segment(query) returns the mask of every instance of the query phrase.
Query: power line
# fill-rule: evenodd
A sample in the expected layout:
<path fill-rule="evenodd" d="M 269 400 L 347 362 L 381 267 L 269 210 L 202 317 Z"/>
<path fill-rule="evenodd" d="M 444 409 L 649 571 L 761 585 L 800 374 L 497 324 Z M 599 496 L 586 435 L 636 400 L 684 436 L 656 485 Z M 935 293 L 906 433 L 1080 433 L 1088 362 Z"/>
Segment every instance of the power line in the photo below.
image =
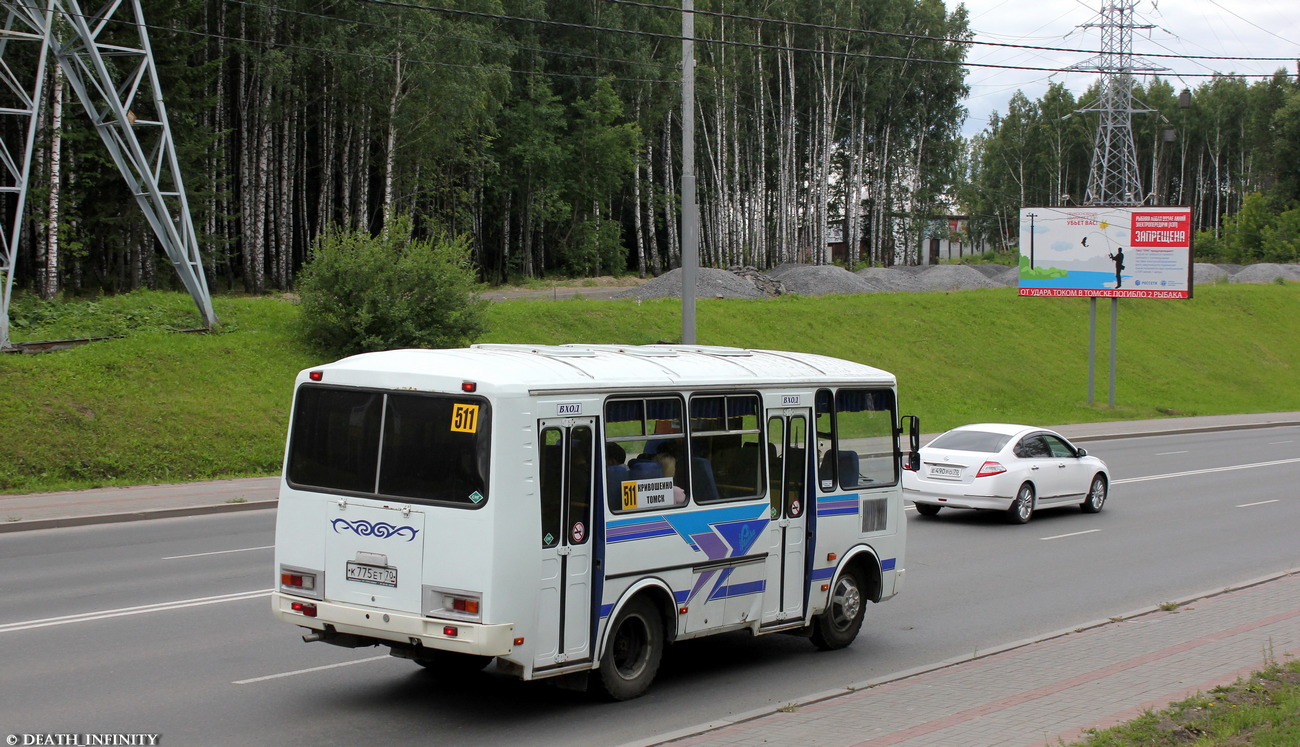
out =
<path fill-rule="evenodd" d="M 1018 70 L 1041 72 L 1061 72 L 1060 68 L 974 63 L 961 60 L 949 60 L 803 48 L 780 45 L 707 38 L 696 36 L 697 43 L 819 55 L 855 59 L 867 59 L 949 65 L 991 69 Z M 403 3 L 395 0 L 357 0 L 366 3 L 383 6 L 407 8 L 498 20 L 504 20 L 594 31 L 598 31 L 648 37 L 673 42 L 682 42 L 682 37 L 678 35 L 613 27 L 604 27 L 545 19 L 512 16 L 460 9 Z M 1219 73 L 1203 74 L 1184 74 L 1184 77 L 1213 77 Z M 1255 77 L 1266 78 L 1273 76 L 1258 74 L 1239 74 L 1238 77 Z M 680 9 L 667 6 L 646 6 L 679 12 Z M 932 37 L 917 37 L 939 42 L 949 41 Z M 606 0 L 610 2 L 630 2 L 630 0 Z M 1065 52 L 1078 53 L 1077 50 L 1059 49 Z M 1250 58 L 1256 60 L 1266 60 L 1269 58 Z M 776 24 L 787 22 L 773 20 Z"/>
<path fill-rule="evenodd" d="M 675 69 L 676 65 L 650 60 L 641 61 L 607 57 L 543 48 L 531 47 L 520 44 L 446 34 L 420 31 L 429 36 L 519 51 L 585 59 L 594 61 L 636 65 L 647 65 L 655 67 Z M 229 3 L 322 20 L 331 22 L 389 30 L 393 26 L 362 20 L 326 15 L 272 5 L 267 5 L 246 0 L 225 0 Z"/>
<path fill-rule="evenodd" d="M 694 14 L 737 20 L 793 26 L 812 29 L 945 43 L 1041 51 L 1064 52 L 1075 54 L 1100 54 L 1101 50 L 1079 50 L 1066 48 L 944 37 L 856 28 L 718 12 L 695 10 Z M 1214 55 L 1198 56 L 1175 54 L 1153 54 L 1143 54 L 1144 57 L 1163 57 L 1193 60 L 1197 59 L 1239 61 L 1271 61 L 1292 62 L 1295 57 L 1254 57 Z M 680 12 L 678 8 L 647 3 L 634 0 L 604 0 L 609 3 L 676 12 Z"/>

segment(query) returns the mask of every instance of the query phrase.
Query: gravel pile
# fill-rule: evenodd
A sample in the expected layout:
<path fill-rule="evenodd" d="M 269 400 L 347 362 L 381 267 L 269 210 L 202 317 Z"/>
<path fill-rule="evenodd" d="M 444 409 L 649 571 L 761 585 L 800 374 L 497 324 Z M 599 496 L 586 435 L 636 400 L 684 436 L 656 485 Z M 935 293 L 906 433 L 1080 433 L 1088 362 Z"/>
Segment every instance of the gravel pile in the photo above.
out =
<path fill-rule="evenodd" d="M 999 283 L 994 282 L 978 270 L 966 265 L 936 265 L 930 267 L 918 276 L 924 290 L 931 291 L 954 291 L 981 288 L 992 288 L 1001 287 Z"/>
<path fill-rule="evenodd" d="M 858 270 L 855 274 L 879 286 L 882 292 L 920 292 L 926 290 L 923 284 L 918 278 L 918 274 L 901 268 L 890 268 L 870 267 Z"/>
<path fill-rule="evenodd" d="M 1209 263 L 1193 263 L 1193 286 L 1208 285 L 1228 281 L 1231 275 L 1229 271 L 1218 265 Z"/>
<path fill-rule="evenodd" d="M 742 298 L 749 299 L 765 297 L 753 283 L 729 271 L 704 267 L 698 269 L 695 298 L 725 298 L 729 299 Z M 680 297 L 682 285 L 681 271 L 679 267 L 641 285 L 615 295 L 614 298 L 629 298 L 641 300 L 670 297 Z"/>
<path fill-rule="evenodd" d="M 787 264 L 773 269 L 769 274 L 781 283 L 789 292 L 812 296 L 835 294 L 854 294 L 879 292 L 882 288 L 877 284 L 835 265 L 817 265 Z"/>
<path fill-rule="evenodd" d="M 1019 281 L 1019 268 L 996 265 L 952 265 L 880 267 L 865 268 L 853 273 L 833 265 L 784 264 L 771 269 L 765 274 L 751 268 L 735 268 L 736 272 L 700 267 L 697 283 L 697 298 L 762 298 L 789 292 L 810 296 L 888 292 L 943 292 L 983 288 L 1016 287 Z M 1222 264 L 1195 263 L 1193 267 L 1193 286 L 1229 281 L 1235 283 L 1272 283 L 1279 277 L 1288 282 L 1300 282 L 1300 264 L 1264 263 L 1246 266 Z M 680 296 L 681 282 L 680 269 L 675 269 L 642 285 L 617 294 L 615 298 L 647 299 Z"/>
<path fill-rule="evenodd" d="M 1289 282 L 1300 281 L 1300 265 L 1291 264 L 1260 263 L 1247 266 L 1232 275 L 1230 279 L 1231 283 L 1269 283 L 1274 282 L 1279 278 Z"/>

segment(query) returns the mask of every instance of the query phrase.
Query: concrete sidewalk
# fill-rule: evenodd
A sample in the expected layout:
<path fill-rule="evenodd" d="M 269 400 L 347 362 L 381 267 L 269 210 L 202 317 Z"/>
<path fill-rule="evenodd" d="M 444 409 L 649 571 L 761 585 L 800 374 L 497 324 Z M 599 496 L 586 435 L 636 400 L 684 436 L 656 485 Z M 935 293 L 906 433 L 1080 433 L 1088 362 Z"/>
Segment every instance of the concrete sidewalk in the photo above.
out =
<path fill-rule="evenodd" d="M 146 486 L 103 488 L 76 491 L 14 495 L 0 495 L 0 533 L 29 530 L 162 518 L 275 507 L 280 483 L 279 477 L 262 477 Z"/>
<path fill-rule="evenodd" d="M 1173 611 L 1154 609 L 1012 646 L 990 655 L 863 683 L 715 723 L 703 724 L 638 744 L 671 744 L 686 747 L 749 745 L 796 745 L 800 747 L 883 746 L 1057 745 L 1085 738 L 1087 729 L 1104 728 L 1246 676 L 1272 662 L 1283 663 L 1300 654 L 1300 574 L 1290 573 L 1186 602 Z"/>

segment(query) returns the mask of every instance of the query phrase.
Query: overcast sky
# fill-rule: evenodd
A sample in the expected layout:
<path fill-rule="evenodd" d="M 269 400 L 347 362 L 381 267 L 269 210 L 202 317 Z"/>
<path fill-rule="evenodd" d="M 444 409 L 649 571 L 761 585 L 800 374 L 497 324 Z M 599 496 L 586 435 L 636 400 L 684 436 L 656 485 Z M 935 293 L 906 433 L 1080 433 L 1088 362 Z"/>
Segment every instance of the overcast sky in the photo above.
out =
<path fill-rule="evenodd" d="M 1292 0 L 1164 0 L 1160 3 L 1143 0 L 1136 5 L 1135 22 L 1155 28 L 1134 30 L 1133 52 L 1137 59 L 1145 54 L 1224 55 L 1239 57 L 1289 57 L 1290 61 L 1206 60 L 1146 58 L 1146 63 L 1170 69 L 1160 74 L 1177 88 L 1195 88 L 1207 79 L 1194 76 L 1213 73 L 1270 74 L 1281 66 L 1294 75 L 1300 52 L 1300 2 Z M 975 41 L 1095 51 L 1100 48 L 1100 30 L 1079 27 L 1099 20 L 1103 0 L 965 0 Z M 1078 97 L 1098 76 L 1086 73 L 996 69 L 969 66 L 967 80 L 971 93 L 966 105 L 970 113 L 963 131 L 968 137 L 984 129 L 991 111 L 1005 114 L 1008 101 L 1017 89 L 1033 100 L 1041 96 L 1051 81 L 1062 82 Z M 1094 56 L 1083 52 L 1072 53 L 973 45 L 966 58 L 971 63 L 1061 69 Z M 959 0 L 944 0 L 951 9 Z"/>

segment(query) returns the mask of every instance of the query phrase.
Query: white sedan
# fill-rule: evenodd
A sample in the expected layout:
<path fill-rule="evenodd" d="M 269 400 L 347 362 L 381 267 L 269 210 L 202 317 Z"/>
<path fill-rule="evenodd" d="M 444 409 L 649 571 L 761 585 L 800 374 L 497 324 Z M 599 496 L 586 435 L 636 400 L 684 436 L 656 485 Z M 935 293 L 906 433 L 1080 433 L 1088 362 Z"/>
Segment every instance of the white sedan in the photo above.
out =
<path fill-rule="evenodd" d="M 904 497 L 913 501 L 921 516 L 935 516 L 943 507 L 1005 511 L 1008 522 L 1020 524 L 1028 522 L 1037 508 L 1076 504 L 1089 513 L 1099 512 L 1106 501 L 1110 479 L 1106 464 L 1051 430 L 1021 425 L 987 423 L 963 426 L 944 433 L 921 449 L 919 469 L 903 472 Z"/>

